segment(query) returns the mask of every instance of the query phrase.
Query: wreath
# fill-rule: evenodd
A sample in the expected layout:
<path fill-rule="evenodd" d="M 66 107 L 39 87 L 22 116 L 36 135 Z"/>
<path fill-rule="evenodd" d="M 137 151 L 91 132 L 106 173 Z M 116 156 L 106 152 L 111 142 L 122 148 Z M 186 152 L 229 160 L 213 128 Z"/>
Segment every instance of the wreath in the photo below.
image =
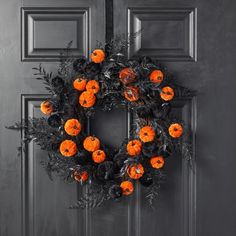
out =
<path fill-rule="evenodd" d="M 162 65 L 148 57 L 144 57 L 136 59 L 128 59 L 126 53 L 129 42 L 118 37 L 107 43 L 103 48 L 100 44 L 91 54 L 91 60 L 83 58 L 74 58 L 71 54 L 70 45 L 61 52 L 58 71 L 56 75 L 49 73 L 41 66 L 34 68 L 36 79 L 41 80 L 45 85 L 46 90 L 50 93 L 50 97 L 45 101 L 41 103 L 40 109 L 45 116 L 40 118 L 30 118 L 7 128 L 24 130 L 23 146 L 33 140 L 44 150 L 48 151 L 48 161 L 42 163 L 50 177 L 54 171 L 69 182 L 76 181 L 87 188 L 73 208 L 81 208 L 98 206 L 105 200 L 113 199 L 115 200 L 133 193 L 137 182 L 147 188 L 147 197 L 150 204 L 158 194 L 160 185 L 163 181 L 166 158 L 180 153 L 189 160 L 191 156 L 190 145 L 181 138 L 186 133 L 183 122 L 170 117 L 171 103 L 175 99 L 176 91 L 180 88 Z M 98 107 L 104 111 L 108 111 L 121 107 L 128 110 L 134 117 L 129 136 L 118 148 L 112 148 L 103 143 L 86 128 L 88 119 L 92 118 Z"/>

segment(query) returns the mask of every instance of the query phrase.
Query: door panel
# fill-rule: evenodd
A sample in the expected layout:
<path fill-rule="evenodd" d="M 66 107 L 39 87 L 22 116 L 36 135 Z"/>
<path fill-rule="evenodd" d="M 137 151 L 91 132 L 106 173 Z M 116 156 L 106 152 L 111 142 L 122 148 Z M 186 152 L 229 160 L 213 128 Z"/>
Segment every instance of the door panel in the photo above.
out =
<path fill-rule="evenodd" d="M 144 27 L 141 32 L 130 47 L 130 55 L 136 56 L 148 54 L 163 62 L 174 77 L 184 85 L 198 91 L 196 103 L 197 116 L 191 121 L 197 124 L 196 143 L 196 162 L 197 170 L 195 174 L 197 181 L 197 185 L 193 184 L 187 190 L 193 198 L 191 191 L 196 192 L 197 204 L 192 205 L 194 211 L 190 210 L 193 220 L 188 223 L 179 225 L 185 232 L 190 228 L 189 235 L 194 235 L 196 226 L 196 235 L 235 235 L 235 224 L 231 218 L 235 209 L 234 199 L 236 195 L 236 191 L 232 187 L 235 164 L 235 146 L 232 141 L 235 128 L 230 127 L 236 115 L 235 100 L 235 89 L 236 83 L 233 78 L 236 71 L 233 61 L 236 54 L 234 43 L 236 36 L 233 25 L 236 21 L 235 13 L 236 5 L 234 1 L 205 1 L 199 0 L 187 1 L 183 0 L 161 1 L 148 0 L 144 2 L 131 0 L 125 1 L 114 0 L 114 8 L 120 10 L 114 12 L 114 28 L 115 34 L 122 33 L 126 35 Z M 181 13 L 184 19 L 180 20 L 173 12 Z M 173 221 L 170 226 L 166 235 L 171 235 Z M 150 221 L 146 220 L 141 226 L 145 227 Z M 181 169 L 177 169 L 178 175 L 182 175 Z M 223 163 L 219 161 L 225 156 Z M 159 235 L 165 235 L 164 230 Z M 185 25 L 186 19 L 189 24 Z M 181 54 L 179 49 L 185 53 Z M 177 229 L 178 235 L 181 231 Z M 187 180 L 183 177 L 182 181 Z M 195 212 L 197 217 L 195 221 Z"/>
<path fill-rule="evenodd" d="M 22 235 L 53 235 L 51 234 L 60 235 L 75 235 L 79 233 L 79 227 L 78 220 L 82 222 L 82 215 L 75 211 L 68 209 L 69 205 L 76 202 L 77 196 L 77 186 L 74 184 L 69 184 L 64 182 L 57 176 L 48 176 L 46 170 L 46 166 L 41 164 L 47 161 L 48 156 L 46 152 L 41 150 L 37 145 L 32 142 L 25 147 L 25 152 L 23 152 L 22 161 Z M 46 95 L 22 95 L 22 120 L 31 117 L 41 117 L 42 115 L 40 109 L 41 102 L 48 98 Z"/>
<path fill-rule="evenodd" d="M 47 158 L 46 153 L 43 152 L 33 143 L 26 147 L 26 152 L 21 158 L 17 156 L 17 148 L 20 144 L 20 134 L 6 130 L 5 126 L 25 118 L 39 115 L 39 103 L 46 98 L 44 87 L 33 78 L 31 68 L 36 66 L 42 61 L 46 61 L 46 70 L 56 72 L 59 50 L 63 48 L 72 40 L 73 55 L 79 55 L 88 56 L 89 51 L 96 46 L 97 40 L 104 43 L 105 35 L 105 10 L 104 1 L 85 0 L 79 1 L 72 0 L 66 1 L 51 1 L 17 0 L 9 1 L 1 0 L 0 15 L 0 30 L 1 34 L 0 41 L 0 56 L 1 82 L 0 90 L 1 98 L 0 108 L 7 112 L 1 113 L 0 150 L 0 236 L 7 236 L 20 235 L 24 236 L 55 235 L 84 235 L 86 230 L 86 212 L 69 210 L 68 207 L 76 201 L 79 192 L 76 184 L 67 184 L 55 177 L 53 183 L 47 176 L 40 162 Z"/>
<path fill-rule="evenodd" d="M 129 56 L 132 57 L 148 56 L 164 61 L 187 61 L 196 60 L 196 28 L 197 12 L 195 8 L 175 8 L 157 7 L 151 6 L 153 7 L 141 7 L 137 8 L 133 7 L 128 7 L 127 20 L 127 35 L 133 35 L 138 32 L 139 32 L 129 48 Z"/>
<path fill-rule="evenodd" d="M 71 49 L 74 57 L 82 56 L 87 57 L 90 50 L 90 27 L 89 23 L 90 19 L 90 8 L 54 8 L 50 7 L 46 8 L 34 7 L 24 7 L 21 12 L 22 16 L 22 61 L 54 61 L 59 60 L 60 51 L 71 41 L 72 41 Z"/>

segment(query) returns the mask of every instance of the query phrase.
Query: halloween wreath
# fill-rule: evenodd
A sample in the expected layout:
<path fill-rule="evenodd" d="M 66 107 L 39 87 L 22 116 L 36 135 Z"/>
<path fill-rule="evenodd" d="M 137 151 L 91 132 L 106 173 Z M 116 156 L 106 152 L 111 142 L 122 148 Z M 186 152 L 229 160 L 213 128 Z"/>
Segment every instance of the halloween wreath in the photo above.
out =
<path fill-rule="evenodd" d="M 44 150 L 48 151 L 48 161 L 43 163 L 51 179 L 53 171 L 57 173 L 69 182 L 74 181 L 84 185 L 88 188 L 73 207 L 92 207 L 100 205 L 104 200 L 115 199 L 130 195 L 134 192 L 136 182 L 146 187 L 148 200 L 151 204 L 154 198 L 158 194 L 159 188 L 164 176 L 163 172 L 166 158 L 179 152 L 187 158 L 191 155 L 189 146 L 182 138 L 185 132 L 183 122 L 170 118 L 171 104 L 179 87 L 161 64 L 147 57 L 135 59 L 127 59 L 126 52 L 128 41 L 117 38 L 107 43 L 104 48 L 100 46 L 92 52 L 90 60 L 83 58 L 72 58 L 69 45 L 61 54 L 61 59 L 57 75 L 47 73 L 41 65 L 34 69 L 37 80 L 42 80 L 51 96 L 46 101 L 42 102 L 40 107 L 42 112 L 46 116 L 39 118 L 30 118 L 7 128 L 14 129 L 24 129 L 24 144 L 28 143 L 33 140 Z M 116 149 L 107 146 L 86 129 L 87 120 L 96 112 L 97 106 L 106 112 L 119 107 L 123 107 L 133 114 L 134 120 L 129 137 Z M 183 147 L 187 147 L 184 154 L 182 153 Z"/>

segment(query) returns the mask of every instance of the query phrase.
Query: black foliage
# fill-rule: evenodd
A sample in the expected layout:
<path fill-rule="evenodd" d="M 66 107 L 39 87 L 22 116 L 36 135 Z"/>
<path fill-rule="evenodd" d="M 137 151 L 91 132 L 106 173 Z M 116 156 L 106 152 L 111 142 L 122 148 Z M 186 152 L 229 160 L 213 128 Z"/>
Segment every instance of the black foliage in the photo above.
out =
<path fill-rule="evenodd" d="M 101 69 L 101 68 L 100 64 L 94 63 L 95 62 L 91 62 L 87 64 L 84 71 L 85 75 L 89 78 L 92 79 L 97 75 L 100 73 Z"/>
<path fill-rule="evenodd" d="M 153 116 L 153 109 L 152 111 L 151 107 L 147 106 L 142 106 L 138 107 L 136 111 L 139 118 L 149 118 Z"/>
<path fill-rule="evenodd" d="M 129 156 L 125 153 L 119 153 L 115 155 L 113 159 L 113 160 L 115 167 L 115 171 L 119 170 L 118 171 L 123 167 L 125 162 L 128 158 Z"/>
<path fill-rule="evenodd" d="M 169 113 L 171 109 L 171 104 L 169 103 L 164 103 L 157 105 L 153 105 L 152 110 L 153 116 L 158 119 L 163 119 L 167 117 L 168 117 Z"/>
<path fill-rule="evenodd" d="M 59 76 L 55 76 L 57 77 L 52 78 L 51 83 L 51 85 L 54 91 L 58 92 L 56 93 L 61 93 L 64 88 L 65 84 L 64 80 L 60 77 Z"/>
<path fill-rule="evenodd" d="M 122 195 L 122 190 L 120 186 L 116 184 L 112 185 L 109 189 L 109 194 L 112 199 L 116 199 L 121 197 Z"/>
<path fill-rule="evenodd" d="M 48 122 L 49 126 L 56 128 L 58 128 L 62 123 L 61 117 L 57 114 L 55 114 L 51 115 L 48 119 Z"/>
<path fill-rule="evenodd" d="M 80 59 L 76 59 L 73 63 L 73 69 L 80 74 L 84 74 L 85 73 L 85 69 L 87 64 L 87 60 L 83 58 L 78 58 Z"/>

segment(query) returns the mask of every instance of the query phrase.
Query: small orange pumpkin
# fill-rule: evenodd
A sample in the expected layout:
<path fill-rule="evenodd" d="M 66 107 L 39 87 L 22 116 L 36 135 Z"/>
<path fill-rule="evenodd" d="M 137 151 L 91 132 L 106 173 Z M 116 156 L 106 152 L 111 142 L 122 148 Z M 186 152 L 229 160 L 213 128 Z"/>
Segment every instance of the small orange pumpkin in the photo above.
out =
<path fill-rule="evenodd" d="M 104 151 L 102 150 L 97 150 L 92 153 L 92 158 L 95 163 L 100 163 L 104 161 L 106 157 L 106 155 Z"/>
<path fill-rule="evenodd" d="M 73 175 L 74 179 L 78 182 L 85 182 L 88 178 L 88 172 L 87 171 L 77 172 L 79 171 L 74 171 Z"/>
<path fill-rule="evenodd" d="M 96 49 L 92 52 L 91 59 L 94 63 L 102 63 L 100 62 L 104 61 L 105 57 L 105 54 L 103 50 L 99 49 Z"/>
<path fill-rule="evenodd" d="M 125 98 L 129 101 L 131 102 L 136 101 L 139 99 L 139 91 L 138 87 L 132 86 L 128 86 L 130 87 L 126 87 L 124 93 Z"/>
<path fill-rule="evenodd" d="M 86 137 L 83 143 L 84 148 L 88 151 L 90 152 L 94 152 L 98 150 L 100 147 L 100 140 L 97 138 L 93 136 L 90 136 Z"/>
<path fill-rule="evenodd" d="M 130 156 L 132 156 L 139 155 L 141 152 L 142 147 L 142 143 L 138 140 L 137 139 L 135 140 L 128 141 L 130 142 L 127 144 L 127 151 Z"/>
<path fill-rule="evenodd" d="M 96 95 L 95 97 L 94 93 L 87 91 L 85 91 L 80 95 L 79 100 L 80 105 L 86 108 L 92 107 L 95 104 L 96 100 Z"/>
<path fill-rule="evenodd" d="M 64 126 L 64 128 L 67 134 L 73 136 L 74 136 L 78 135 L 81 131 L 81 126 L 80 122 L 76 119 L 71 119 L 67 120 Z"/>
<path fill-rule="evenodd" d="M 130 178 L 134 179 L 138 179 L 141 178 L 144 173 L 144 169 L 142 165 L 143 164 L 137 164 L 130 166 L 127 170 L 127 172 Z"/>
<path fill-rule="evenodd" d="M 169 101 L 173 99 L 174 97 L 174 91 L 171 87 L 167 86 L 165 87 L 163 87 L 161 93 L 160 92 L 160 97 L 165 101 Z"/>
<path fill-rule="evenodd" d="M 41 112 L 45 114 L 46 115 L 50 115 L 53 111 L 53 106 L 49 101 L 46 101 L 42 102 L 40 106 Z"/>
<path fill-rule="evenodd" d="M 92 80 L 88 81 L 88 82 L 86 86 L 86 90 L 95 94 L 99 92 L 100 88 L 99 83 L 95 80 Z"/>
<path fill-rule="evenodd" d="M 183 131 L 183 127 L 179 124 L 178 123 L 174 123 L 170 125 L 168 131 L 169 131 L 169 135 L 174 138 L 178 138 L 182 135 Z"/>
<path fill-rule="evenodd" d="M 133 183 L 130 181 L 124 181 L 122 182 L 121 182 L 120 186 L 122 190 L 122 194 L 125 195 L 129 195 L 133 193 L 134 189 Z"/>
<path fill-rule="evenodd" d="M 162 71 L 160 70 L 153 70 L 149 77 L 151 82 L 156 83 L 161 83 L 163 80 L 164 76 Z"/>
<path fill-rule="evenodd" d="M 122 69 L 119 74 L 120 81 L 125 85 L 126 85 L 134 81 L 135 81 L 136 76 L 135 72 L 130 68 L 128 67 L 123 69 Z"/>
<path fill-rule="evenodd" d="M 150 160 L 150 163 L 153 168 L 158 169 L 162 168 L 163 167 L 165 162 L 163 156 L 154 156 L 156 157 L 152 157 Z"/>
<path fill-rule="evenodd" d="M 87 81 L 85 78 L 81 77 L 77 78 L 76 78 L 73 83 L 73 87 L 77 90 L 80 91 L 84 91 L 86 87 Z"/>
<path fill-rule="evenodd" d="M 77 150 L 77 147 L 75 142 L 71 140 L 63 140 L 65 141 L 61 142 L 60 147 L 60 152 L 63 156 L 70 157 L 76 154 Z"/>
<path fill-rule="evenodd" d="M 144 142 L 144 143 L 153 141 L 155 137 L 155 130 L 150 126 L 144 126 L 144 127 L 140 129 L 139 134 L 140 139 Z"/>

